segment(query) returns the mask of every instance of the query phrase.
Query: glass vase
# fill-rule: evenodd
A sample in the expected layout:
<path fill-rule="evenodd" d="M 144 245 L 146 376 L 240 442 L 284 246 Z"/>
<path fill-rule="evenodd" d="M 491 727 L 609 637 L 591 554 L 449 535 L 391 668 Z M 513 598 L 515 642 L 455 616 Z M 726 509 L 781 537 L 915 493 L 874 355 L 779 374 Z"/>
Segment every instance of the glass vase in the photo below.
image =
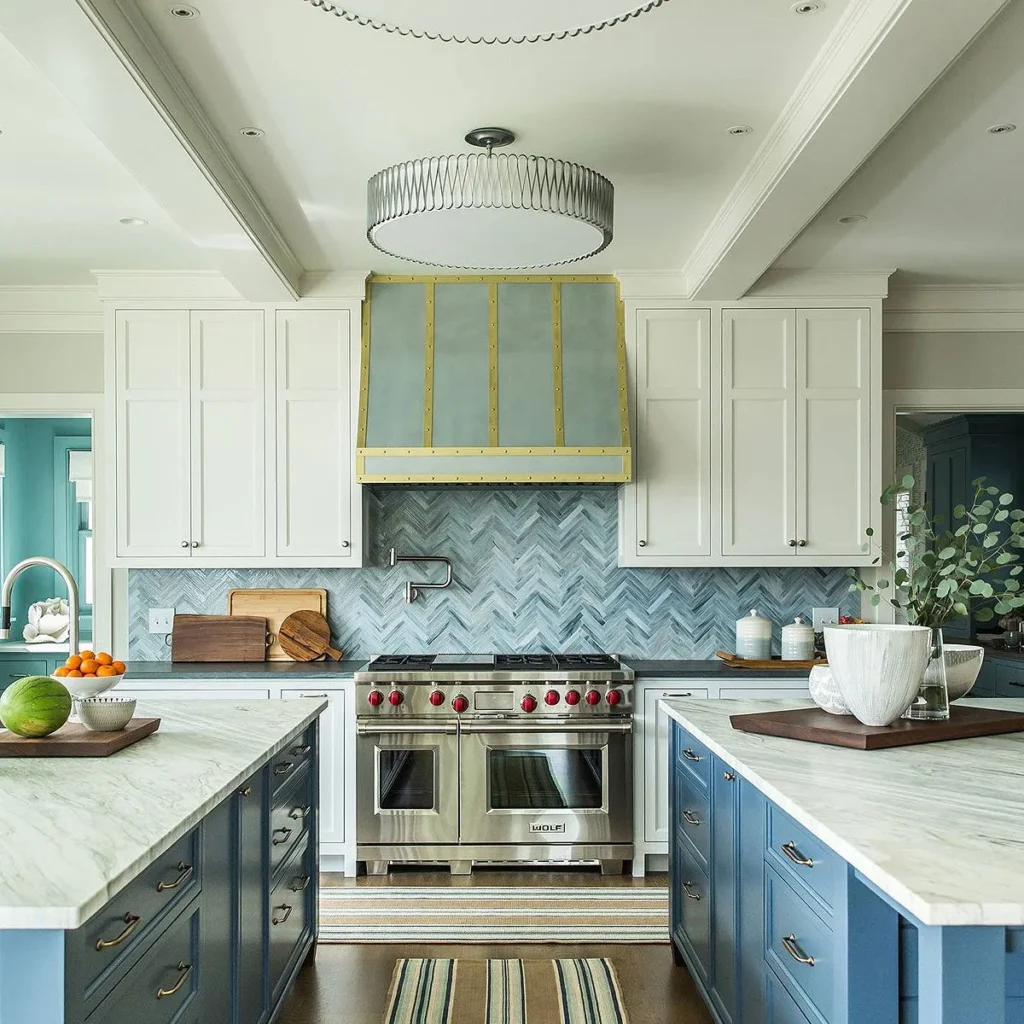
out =
<path fill-rule="evenodd" d="M 906 719 L 924 721 L 941 721 L 948 720 L 950 716 L 946 674 L 943 647 L 942 628 L 931 628 L 929 656 L 919 691 L 913 702 L 902 717 Z"/>

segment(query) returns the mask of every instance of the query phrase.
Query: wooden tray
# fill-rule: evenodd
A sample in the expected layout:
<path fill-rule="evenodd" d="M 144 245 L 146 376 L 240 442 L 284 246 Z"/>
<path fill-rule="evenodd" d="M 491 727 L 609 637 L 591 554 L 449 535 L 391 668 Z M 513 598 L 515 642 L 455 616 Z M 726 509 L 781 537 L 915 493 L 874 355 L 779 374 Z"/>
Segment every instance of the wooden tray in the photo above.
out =
<path fill-rule="evenodd" d="M 268 644 L 268 627 L 266 618 L 255 616 L 224 616 L 183 614 L 174 616 L 171 638 L 171 661 L 196 663 L 261 662 L 265 660 Z"/>
<path fill-rule="evenodd" d="M 816 666 L 828 664 L 827 659 L 821 658 L 811 660 L 791 661 L 784 661 L 779 658 L 760 660 L 743 659 L 735 654 L 718 650 L 715 655 L 733 668 L 743 668 L 761 671 L 782 670 L 808 670 Z"/>
<path fill-rule="evenodd" d="M 228 592 L 228 615 L 253 615 L 266 618 L 269 632 L 274 635 L 274 641 L 267 650 L 267 661 L 292 661 L 280 646 L 277 637 L 281 625 L 288 615 L 300 610 L 311 610 L 327 616 L 327 589 L 236 589 Z"/>
<path fill-rule="evenodd" d="M 816 743 L 868 750 L 1019 732 L 1024 732 L 1024 713 L 955 705 L 950 708 L 951 718 L 943 722 L 930 722 L 899 720 L 890 726 L 878 727 L 864 725 L 851 715 L 835 716 L 818 707 L 794 710 L 731 716 L 731 725 L 737 730 Z"/>
<path fill-rule="evenodd" d="M 8 731 L 0 731 L 0 758 L 25 757 L 105 757 L 127 747 L 157 731 L 161 718 L 135 718 L 130 721 L 124 730 L 113 732 L 97 732 L 88 730 L 79 723 L 67 723 L 57 731 L 44 738 L 25 738 Z"/>

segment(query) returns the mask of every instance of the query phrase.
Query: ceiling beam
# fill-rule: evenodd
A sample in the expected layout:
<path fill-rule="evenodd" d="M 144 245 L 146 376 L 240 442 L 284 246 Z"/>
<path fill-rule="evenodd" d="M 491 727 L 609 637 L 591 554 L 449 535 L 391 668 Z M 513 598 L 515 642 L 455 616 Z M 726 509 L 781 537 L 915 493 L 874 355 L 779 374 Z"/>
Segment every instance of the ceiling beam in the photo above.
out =
<path fill-rule="evenodd" d="M 975 0 L 943 4 L 932 0 L 860 0 L 849 7 L 743 175 L 724 202 L 682 270 L 691 300 L 734 300 L 743 296 L 951 63 L 1009 0 Z"/>
<path fill-rule="evenodd" d="M 298 296 L 303 268 L 172 61 L 136 7 L 116 0 L 36 0 L 0 4 L 0 30 L 66 97 L 83 121 L 243 297 L 255 301 L 290 301 Z"/>

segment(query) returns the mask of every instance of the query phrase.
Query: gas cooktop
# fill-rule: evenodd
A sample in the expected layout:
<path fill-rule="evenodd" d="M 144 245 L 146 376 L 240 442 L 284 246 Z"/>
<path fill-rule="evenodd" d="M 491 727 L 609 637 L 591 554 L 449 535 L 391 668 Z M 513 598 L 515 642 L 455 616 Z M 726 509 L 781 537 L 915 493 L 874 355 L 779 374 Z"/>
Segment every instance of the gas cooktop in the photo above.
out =
<path fill-rule="evenodd" d="M 400 654 L 375 656 L 366 668 L 355 674 L 356 682 L 378 682 L 384 679 L 405 682 L 433 682 L 440 679 L 473 681 L 552 680 L 588 680 L 629 681 L 633 679 L 633 671 L 622 665 L 617 657 L 605 654 Z"/>

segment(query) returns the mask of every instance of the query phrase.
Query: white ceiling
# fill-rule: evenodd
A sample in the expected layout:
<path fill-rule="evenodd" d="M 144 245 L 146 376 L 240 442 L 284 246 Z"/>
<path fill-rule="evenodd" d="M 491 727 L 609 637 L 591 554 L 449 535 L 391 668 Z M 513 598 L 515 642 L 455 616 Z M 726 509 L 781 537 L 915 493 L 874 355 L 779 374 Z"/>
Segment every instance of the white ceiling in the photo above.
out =
<path fill-rule="evenodd" d="M 779 259 L 777 267 L 845 270 L 898 268 L 897 284 L 959 283 L 1014 284 L 1024 281 L 1024 190 L 1021 186 L 1024 145 L 1024 2 L 1014 0 L 910 113 Z M 987 127 L 1004 122 L 1018 123 L 1018 130 L 1006 135 L 988 135 Z M 838 217 L 865 214 L 867 221 L 841 226 Z"/>
<path fill-rule="evenodd" d="M 89 271 L 102 268 L 199 269 L 207 267 L 200 253 L 151 198 L 84 126 L 65 98 L 0 33 L 0 284 L 94 283 Z M 150 223 L 139 228 L 119 224 L 123 217 L 141 217 Z"/>

